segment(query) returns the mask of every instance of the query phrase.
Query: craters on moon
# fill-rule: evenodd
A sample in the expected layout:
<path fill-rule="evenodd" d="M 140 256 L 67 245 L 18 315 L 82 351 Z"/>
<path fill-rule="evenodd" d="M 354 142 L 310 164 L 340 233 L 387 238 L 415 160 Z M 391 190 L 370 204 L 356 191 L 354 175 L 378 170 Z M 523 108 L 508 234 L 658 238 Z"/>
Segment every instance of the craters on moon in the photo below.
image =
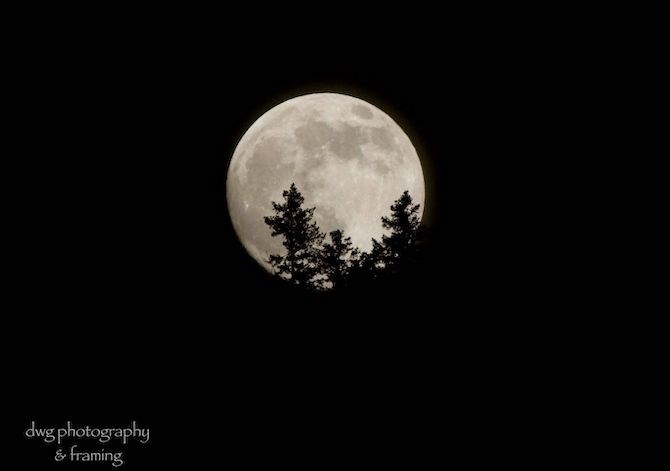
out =
<path fill-rule="evenodd" d="M 353 105 L 351 109 L 354 114 L 359 117 L 365 119 L 370 119 L 374 116 L 373 115 L 372 111 L 367 107 L 363 105 L 361 105 L 355 104 L 357 105 Z"/>
<path fill-rule="evenodd" d="M 262 266 L 269 270 L 267 259 L 271 253 L 284 253 L 280 239 L 272 237 L 262 218 L 272 213 L 271 201 L 280 201 L 282 192 L 294 182 L 305 198 L 305 205 L 316 207 L 314 216 L 322 231 L 343 230 L 360 249 L 369 250 L 372 238 L 380 238 L 384 232 L 380 217 L 388 214 L 390 205 L 406 190 L 423 206 L 425 195 L 423 174 L 419 158 L 408 137 L 390 117 L 371 104 L 350 96 L 330 93 L 318 93 L 294 98 L 278 105 L 261 116 L 247 131 L 236 148 L 228 170 L 227 185 L 228 207 L 235 230 L 246 249 Z"/>

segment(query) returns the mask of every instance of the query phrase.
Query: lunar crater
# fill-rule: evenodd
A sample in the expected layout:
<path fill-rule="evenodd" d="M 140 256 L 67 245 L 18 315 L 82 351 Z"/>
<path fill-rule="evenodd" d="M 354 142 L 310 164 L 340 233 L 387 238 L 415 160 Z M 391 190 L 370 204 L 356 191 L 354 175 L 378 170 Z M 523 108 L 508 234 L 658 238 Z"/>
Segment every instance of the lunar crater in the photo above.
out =
<path fill-rule="evenodd" d="M 355 105 L 353 106 L 352 107 L 352 112 L 357 116 L 364 119 L 372 119 L 374 115 L 373 114 L 371 110 L 367 107 L 362 105 Z"/>
<path fill-rule="evenodd" d="M 370 250 L 372 237 L 379 239 L 385 233 L 380 218 L 388 214 L 390 205 L 407 189 L 422 208 L 425 198 L 424 181 L 420 160 L 408 137 L 390 117 L 373 105 L 350 96 L 330 93 L 319 93 L 297 97 L 277 105 L 259 118 L 244 135 L 236 148 L 228 170 L 227 185 L 228 208 L 234 228 L 245 248 L 264 268 L 271 270 L 267 260 L 272 253 L 285 253 L 280 238 L 273 238 L 263 218 L 272 214 L 271 201 L 281 201 L 283 191 L 294 182 L 302 193 L 307 207 L 315 207 L 314 218 L 324 233 L 341 228 L 352 240 L 353 244 L 362 250 Z"/>

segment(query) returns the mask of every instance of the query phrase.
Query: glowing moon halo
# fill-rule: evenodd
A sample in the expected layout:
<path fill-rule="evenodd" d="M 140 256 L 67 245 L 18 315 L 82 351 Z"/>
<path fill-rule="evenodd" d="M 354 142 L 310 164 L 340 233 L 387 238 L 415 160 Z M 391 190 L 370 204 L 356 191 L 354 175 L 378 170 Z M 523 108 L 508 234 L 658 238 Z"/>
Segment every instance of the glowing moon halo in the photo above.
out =
<path fill-rule="evenodd" d="M 281 238 L 273 236 L 262 218 L 273 214 L 271 202 L 282 202 L 282 193 L 293 181 L 305 198 L 305 207 L 315 207 L 314 219 L 324 233 L 341 228 L 361 250 L 370 250 L 372 237 L 379 240 L 385 232 L 381 224 L 381 217 L 389 214 L 391 204 L 407 189 L 423 211 L 425 199 L 424 178 L 419 158 L 408 136 L 387 114 L 369 103 L 347 95 L 331 93 L 315 93 L 290 99 L 274 107 L 257 119 L 244 135 L 235 149 L 227 174 L 227 202 L 234 229 L 245 248 L 258 263 L 270 271 L 267 259 L 271 253 L 285 254 Z"/>

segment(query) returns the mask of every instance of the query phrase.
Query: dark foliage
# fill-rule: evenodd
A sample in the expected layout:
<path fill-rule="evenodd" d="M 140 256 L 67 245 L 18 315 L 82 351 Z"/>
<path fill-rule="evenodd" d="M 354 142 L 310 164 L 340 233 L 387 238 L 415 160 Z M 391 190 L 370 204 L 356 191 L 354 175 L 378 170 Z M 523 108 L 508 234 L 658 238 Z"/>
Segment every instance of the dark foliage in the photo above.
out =
<path fill-rule="evenodd" d="M 287 251 L 286 255 L 271 254 L 269 261 L 279 276 L 295 285 L 320 290 L 353 286 L 358 288 L 367 286 L 374 280 L 397 274 L 403 268 L 412 263 L 417 251 L 417 244 L 422 227 L 418 215 L 420 204 L 414 204 L 408 191 L 404 192 L 398 200 L 390 207 L 391 213 L 389 217 L 382 217 L 382 226 L 390 232 L 382 237 L 381 242 L 373 238 L 371 252 L 361 252 L 351 244 L 351 239 L 340 230 L 330 232 L 330 242 L 324 242 L 324 235 L 312 220 L 314 208 L 302 208 L 304 199 L 293 183 L 289 190 L 283 192 L 284 204 L 272 202 L 276 216 L 266 217 L 265 221 L 272 229 L 272 236 L 284 236 L 283 244 Z"/>
<path fill-rule="evenodd" d="M 341 229 L 330 232 L 331 243 L 324 243 L 321 252 L 321 269 L 322 273 L 325 277 L 325 282 L 330 284 L 329 288 L 337 288 L 346 286 L 351 271 L 357 266 L 359 259 L 360 251 L 352 245 L 350 237 L 345 238 Z"/>
<path fill-rule="evenodd" d="M 420 226 L 420 220 L 418 214 L 420 204 L 414 204 L 409 192 L 405 191 L 398 200 L 397 199 L 391 207 L 391 217 L 382 217 L 382 226 L 390 231 L 390 235 L 382 235 L 382 244 L 378 244 L 373 239 L 373 253 L 377 252 L 380 262 L 386 269 L 395 270 L 400 265 L 406 262 L 413 256 L 416 249 L 417 236 Z"/>
<path fill-rule="evenodd" d="M 316 288 L 319 284 L 318 277 L 320 270 L 320 255 L 319 248 L 324 236 L 312 220 L 314 208 L 302 208 L 304 198 L 297 189 L 293 183 L 289 190 L 283 192 L 284 203 L 272 203 L 275 216 L 265 217 L 265 223 L 272 228 L 272 236 L 283 236 L 283 244 L 287 251 L 285 255 L 272 254 L 268 261 L 273 267 L 279 276 L 290 281 L 294 284 L 305 287 Z"/>

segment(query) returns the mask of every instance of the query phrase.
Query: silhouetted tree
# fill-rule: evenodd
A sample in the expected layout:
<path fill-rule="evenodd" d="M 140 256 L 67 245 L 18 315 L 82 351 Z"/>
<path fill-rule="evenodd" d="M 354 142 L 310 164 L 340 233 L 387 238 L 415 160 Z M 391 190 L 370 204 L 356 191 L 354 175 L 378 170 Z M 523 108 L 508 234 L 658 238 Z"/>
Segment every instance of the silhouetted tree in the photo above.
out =
<path fill-rule="evenodd" d="M 323 283 L 331 282 L 329 288 L 335 288 L 344 286 L 347 282 L 352 269 L 357 264 L 359 256 L 359 250 L 353 247 L 350 237 L 344 238 L 344 233 L 340 230 L 329 232 L 331 243 L 324 243 L 321 252 L 321 272 L 324 277 Z"/>
<path fill-rule="evenodd" d="M 390 216 L 381 218 L 383 227 L 389 231 L 379 241 L 373 238 L 370 252 L 361 252 L 353 246 L 350 237 L 345 237 L 341 229 L 330 232 L 330 242 L 324 243 L 325 236 L 312 220 L 315 208 L 301 208 L 305 200 L 293 183 L 289 190 L 283 192 L 284 203 L 273 203 L 274 216 L 265 217 L 265 222 L 272 228 L 272 236 L 283 236 L 283 244 L 287 251 L 286 255 L 272 254 L 268 261 L 280 277 L 296 285 L 316 289 L 339 288 L 354 285 L 360 288 L 370 287 L 369 280 L 383 278 L 392 273 L 399 273 L 399 267 L 411 263 L 417 250 L 416 246 L 422 229 L 419 218 L 419 204 L 414 204 L 409 192 L 405 191 L 392 205 Z"/>
<path fill-rule="evenodd" d="M 283 236 L 283 245 L 287 251 L 286 255 L 270 254 L 268 261 L 279 276 L 299 286 L 317 288 L 321 286 L 320 276 L 321 264 L 320 252 L 319 248 L 324 238 L 315 222 L 312 222 L 313 213 L 315 208 L 302 208 L 304 198 L 293 183 L 288 191 L 284 191 L 282 195 L 284 199 L 283 203 L 272 202 L 275 215 L 264 218 L 265 222 L 272 230 L 272 236 Z"/>
<path fill-rule="evenodd" d="M 391 207 L 391 216 L 382 218 L 382 224 L 384 228 L 390 230 L 390 234 L 382 236 L 382 242 L 372 239 L 373 247 L 370 253 L 371 265 L 374 270 L 394 270 L 412 256 L 414 251 L 420 226 L 419 212 L 420 204 L 414 204 L 409 192 L 405 191 L 394 203 Z"/>

